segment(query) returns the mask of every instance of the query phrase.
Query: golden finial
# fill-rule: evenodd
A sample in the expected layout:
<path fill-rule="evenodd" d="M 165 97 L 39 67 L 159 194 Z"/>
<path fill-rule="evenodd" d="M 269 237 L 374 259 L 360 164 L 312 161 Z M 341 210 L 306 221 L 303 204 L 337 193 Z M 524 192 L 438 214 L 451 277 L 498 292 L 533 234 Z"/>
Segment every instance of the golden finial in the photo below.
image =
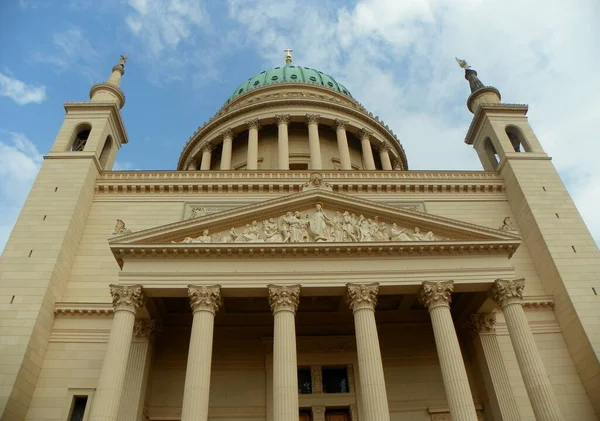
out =
<path fill-rule="evenodd" d="M 292 54 L 293 50 L 288 48 L 283 51 L 286 53 L 286 57 L 285 60 L 287 64 L 288 64 L 292 63 Z"/>

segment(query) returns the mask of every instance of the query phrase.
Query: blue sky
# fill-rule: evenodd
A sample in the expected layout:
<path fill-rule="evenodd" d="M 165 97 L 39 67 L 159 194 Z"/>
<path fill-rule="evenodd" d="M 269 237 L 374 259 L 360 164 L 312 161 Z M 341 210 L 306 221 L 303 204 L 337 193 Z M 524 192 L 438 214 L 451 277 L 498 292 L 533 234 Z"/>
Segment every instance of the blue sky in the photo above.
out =
<path fill-rule="evenodd" d="M 261 0 L 7 0 L 0 3 L 0 246 L 2 250 L 45 152 L 49 149 L 64 117 L 63 101 L 87 100 L 90 86 L 106 79 L 121 53 L 129 55 L 122 87 L 128 99 L 122 112 L 130 140 L 119 152 L 117 167 L 123 169 L 174 169 L 183 146 L 195 129 L 214 114 L 240 83 L 264 69 L 283 64 L 283 48 L 294 48 L 294 62 L 332 75 L 372 112 L 381 117 L 398 135 L 407 152 L 410 169 L 482 169 L 475 153 L 463 140 L 472 116 L 464 106 L 469 88 L 453 57 L 464 57 L 477 69 L 483 82 L 499 88 L 505 102 L 530 104 L 530 121 L 544 148 L 551 156 L 597 241 L 600 237 L 600 176 L 597 161 L 600 154 L 600 136 L 596 122 L 600 108 L 600 56 L 596 50 L 600 42 L 600 2 L 593 0 L 527 0 L 305 0 L 301 2 Z"/>

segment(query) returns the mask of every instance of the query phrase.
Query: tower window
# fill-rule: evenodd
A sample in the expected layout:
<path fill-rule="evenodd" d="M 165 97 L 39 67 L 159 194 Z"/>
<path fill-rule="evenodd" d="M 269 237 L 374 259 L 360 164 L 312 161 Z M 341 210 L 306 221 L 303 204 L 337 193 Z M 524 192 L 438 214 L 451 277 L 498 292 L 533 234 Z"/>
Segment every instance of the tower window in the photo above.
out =
<path fill-rule="evenodd" d="M 88 125 L 84 125 L 79 127 L 76 134 L 72 144 L 71 151 L 83 151 L 89 137 L 92 128 Z"/>
<path fill-rule="evenodd" d="M 347 367 L 342 367 L 328 368 L 324 367 L 322 371 L 323 393 L 349 393 L 349 387 Z"/>
<path fill-rule="evenodd" d="M 73 398 L 71 410 L 70 415 L 68 419 L 70 421 L 83 421 L 88 400 L 88 396 L 74 396 Z"/>
<path fill-rule="evenodd" d="M 311 372 L 310 368 L 299 368 L 298 371 L 298 388 L 299 394 L 312 394 L 312 381 Z"/>
<path fill-rule="evenodd" d="M 531 152 L 531 149 L 520 129 L 514 126 L 507 126 L 505 130 L 506 133 L 515 152 Z"/>

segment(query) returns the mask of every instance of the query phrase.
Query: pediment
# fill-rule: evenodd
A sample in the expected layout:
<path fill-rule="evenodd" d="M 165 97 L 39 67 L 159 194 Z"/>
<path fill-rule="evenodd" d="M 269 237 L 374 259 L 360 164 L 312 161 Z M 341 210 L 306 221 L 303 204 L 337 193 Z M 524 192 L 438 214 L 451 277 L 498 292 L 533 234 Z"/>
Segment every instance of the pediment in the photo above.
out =
<path fill-rule="evenodd" d="M 520 238 L 518 234 L 485 227 L 422 212 L 387 205 L 322 189 L 314 189 L 263 202 L 169 224 L 113 238 L 108 242 L 116 256 L 127 249 L 151 248 L 196 250 L 201 249 L 250 249 L 254 247 L 285 248 L 320 248 L 336 245 L 346 247 L 399 247 L 406 250 L 445 250 L 449 252 L 458 252 L 467 248 L 472 251 L 493 248 L 510 256 L 520 244 Z"/>

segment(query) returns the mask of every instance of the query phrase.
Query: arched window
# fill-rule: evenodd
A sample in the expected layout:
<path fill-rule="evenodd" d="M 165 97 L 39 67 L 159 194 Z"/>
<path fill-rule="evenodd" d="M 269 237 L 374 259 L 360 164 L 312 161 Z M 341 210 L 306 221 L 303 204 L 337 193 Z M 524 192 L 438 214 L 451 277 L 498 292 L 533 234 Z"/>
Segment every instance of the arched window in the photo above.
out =
<path fill-rule="evenodd" d="M 519 128 L 515 126 L 508 126 L 504 129 L 508 137 L 515 152 L 531 152 L 531 149 L 529 145 L 526 141 L 524 136 Z"/>
<path fill-rule="evenodd" d="M 490 163 L 494 169 L 496 168 L 499 162 L 499 157 L 495 147 L 494 146 L 492 140 L 488 137 L 487 136 L 484 140 L 484 149 L 488 158 Z"/>
<path fill-rule="evenodd" d="M 106 167 L 110 157 L 113 146 L 113 140 L 111 136 L 109 135 L 106 139 L 101 153 L 100 156 L 99 161 L 102 169 L 107 169 Z"/>
<path fill-rule="evenodd" d="M 74 137 L 71 144 L 71 151 L 83 151 L 88 140 L 92 127 L 88 124 L 82 124 L 77 127 L 74 132 Z"/>

